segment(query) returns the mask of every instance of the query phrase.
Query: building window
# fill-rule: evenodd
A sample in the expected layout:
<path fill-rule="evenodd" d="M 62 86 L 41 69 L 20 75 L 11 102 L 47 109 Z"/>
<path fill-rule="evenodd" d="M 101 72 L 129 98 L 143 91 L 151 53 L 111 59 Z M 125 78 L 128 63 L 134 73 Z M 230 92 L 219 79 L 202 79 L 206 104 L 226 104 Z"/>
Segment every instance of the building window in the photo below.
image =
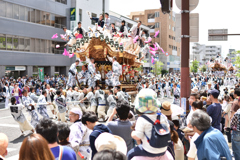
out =
<path fill-rule="evenodd" d="M 169 29 L 171 30 L 171 25 L 169 25 Z"/>
<path fill-rule="evenodd" d="M 31 22 L 35 23 L 35 9 L 30 9 L 31 18 Z"/>
<path fill-rule="evenodd" d="M 7 45 L 7 50 L 12 50 L 12 36 L 8 35 L 7 36 L 7 43 L 6 47 Z"/>
<path fill-rule="evenodd" d="M 25 7 L 23 6 L 19 6 L 19 19 L 25 21 Z"/>
<path fill-rule="evenodd" d="M 19 37 L 19 51 L 24 51 L 24 37 Z"/>
<path fill-rule="evenodd" d="M 79 22 L 83 21 L 82 20 L 82 9 L 79 9 Z"/>
<path fill-rule="evenodd" d="M 155 18 L 155 14 L 148 14 L 148 19 L 154 19 Z"/>
<path fill-rule="evenodd" d="M 172 20 L 175 21 L 175 17 L 173 16 L 172 15 Z"/>
<path fill-rule="evenodd" d="M 93 12 L 91 17 L 96 18 L 97 16 L 98 15 L 94 13 Z M 98 22 L 96 20 L 92 20 L 92 25 L 96 25 L 94 24 Z"/>
<path fill-rule="evenodd" d="M 6 48 L 6 35 L 4 34 L 0 34 L 0 50 L 5 50 Z"/>
<path fill-rule="evenodd" d="M 175 31 L 175 27 L 172 27 L 172 30 Z"/>
<path fill-rule="evenodd" d="M 171 39 L 171 35 L 169 35 L 170 40 Z"/>
<path fill-rule="evenodd" d="M 139 17 L 135 17 L 134 19 L 135 21 L 139 21 Z"/>
<path fill-rule="evenodd" d="M 169 14 L 169 19 L 171 19 L 171 14 Z"/>
<path fill-rule="evenodd" d="M 172 47 L 170 44 L 169 46 L 170 50 Z"/>
<path fill-rule="evenodd" d="M 13 5 L 10 3 L 5 3 L 7 4 L 6 7 L 6 17 L 9 18 L 13 18 Z"/>
<path fill-rule="evenodd" d="M 13 38 L 13 50 L 18 50 L 19 48 L 19 40 L 17 36 L 16 36 L 14 37 Z"/>
<path fill-rule="evenodd" d="M 155 23 L 155 28 L 159 28 L 159 23 L 157 23 L 159 22 Z"/>
<path fill-rule="evenodd" d="M 15 19 L 19 19 L 19 6 L 15 4 L 13 6 L 13 18 Z"/>
<path fill-rule="evenodd" d="M 63 4 L 67 4 L 67 0 L 55 0 L 55 1 Z"/>
<path fill-rule="evenodd" d="M 6 15 L 6 2 L 2 1 L 0 1 L 0 16 L 1 16 L 5 17 Z"/>
<path fill-rule="evenodd" d="M 159 12 L 155 12 L 155 17 L 159 17 Z"/>

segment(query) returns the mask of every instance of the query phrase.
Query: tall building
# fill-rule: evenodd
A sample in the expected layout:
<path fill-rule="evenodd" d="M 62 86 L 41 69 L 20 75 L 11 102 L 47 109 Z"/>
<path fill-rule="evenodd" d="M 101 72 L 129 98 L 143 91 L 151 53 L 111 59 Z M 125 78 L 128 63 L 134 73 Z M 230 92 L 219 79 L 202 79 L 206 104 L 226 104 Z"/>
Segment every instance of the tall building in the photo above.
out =
<path fill-rule="evenodd" d="M 237 57 L 236 54 L 233 53 L 237 50 L 233 49 L 229 49 L 229 55 L 228 53 L 229 61 L 232 63 L 236 62 L 235 61 L 235 57 Z"/>
<path fill-rule="evenodd" d="M 219 45 L 207 45 L 196 43 L 195 42 L 192 48 L 192 54 L 190 55 L 190 59 L 191 61 L 196 60 L 200 62 L 200 66 L 202 64 L 204 64 L 212 58 L 216 58 L 217 55 L 221 55 L 221 46 Z"/>
<path fill-rule="evenodd" d="M 160 31 L 159 35 L 155 38 L 152 39 L 153 42 L 156 42 L 160 44 L 164 51 L 169 53 L 169 56 L 165 56 L 164 54 L 160 53 L 159 56 L 159 60 L 163 62 L 164 66 L 163 65 L 163 69 L 168 70 L 171 72 L 175 71 L 180 70 L 180 56 L 181 54 L 180 43 L 176 42 L 175 39 L 175 14 L 176 13 L 172 12 L 169 14 L 164 14 L 161 12 L 161 8 L 159 9 L 154 9 L 137 12 L 131 12 L 130 14 L 130 18 L 136 21 L 142 21 L 142 24 L 146 25 L 151 28 L 150 29 L 150 35 L 152 38 L 156 31 Z"/>
<path fill-rule="evenodd" d="M 120 29 L 121 25 L 121 21 L 124 20 L 125 22 L 125 24 L 128 30 L 130 30 L 131 29 L 133 25 L 137 24 L 137 21 L 135 21 L 131 19 L 128 17 L 124 16 L 112 11 L 109 12 L 110 16 L 110 19 L 111 23 L 115 23 L 116 28 Z M 143 65 L 143 72 L 147 72 L 147 71 L 149 72 L 150 71 L 152 66 L 151 61 L 151 57 L 149 52 L 148 52 L 145 57 L 145 61 L 146 61 Z M 141 25 L 141 28 L 145 30 L 149 33 L 150 32 L 150 28 L 149 27 L 145 25 Z"/>
<path fill-rule="evenodd" d="M 76 0 L 8 0 L 0 0 L 0 77 L 4 76 L 6 72 L 14 77 L 26 75 L 31 76 L 38 75 L 38 68 L 44 68 L 45 75 L 67 74 L 70 66 L 75 61 L 75 57 L 70 59 L 62 55 L 66 42 L 60 39 L 60 35 L 56 40 L 51 38 L 53 34 L 64 34 L 62 27 L 66 26 L 69 30 L 76 26 L 78 21 L 82 21 L 83 26 L 85 29 L 95 23 L 87 15 L 86 11 L 91 12 L 93 17 L 98 17 L 103 11 L 108 12 L 109 0 L 96 1 Z M 55 44 L 59 44 L 61 47 L 57 49 Z"/>

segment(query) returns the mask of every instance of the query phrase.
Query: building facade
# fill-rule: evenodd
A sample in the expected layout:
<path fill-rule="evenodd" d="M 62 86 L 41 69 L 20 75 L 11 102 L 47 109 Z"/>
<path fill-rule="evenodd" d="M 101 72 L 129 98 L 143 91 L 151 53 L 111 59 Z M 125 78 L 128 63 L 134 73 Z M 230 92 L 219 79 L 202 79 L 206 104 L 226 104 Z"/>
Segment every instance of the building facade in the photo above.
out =
<path fill-rule="evenodd" d="M 0 0 L 0 57 L 0 78 L 6 74 L 16 77 L 26 75 L 31 76 L 38 75 L 38 68 L 44 68 L 45 75 L 53 76 L 57 74 L 67 74 L 70 66 L 75 61 L 76 57 L 69 58 L 62 55 L 66 42 L 60 39 L 60 35 L 56 40 L 51 38 L 55 33 L 64 34 L 62 27 L 67 27 L 69 30 L 76 26 L 78 21 L 82 21 L 83 26 L 85 29 L 92 24 L 92 22 L 86 12 L 87 11 L 92 12 L 93 17 L 98 17 L 98 15 L 104 11 L 108 13 L 109 0 L 98 1 L 72 0 Z M 70 16 L 75 15 L 75 22 L 70 21 Z M 56 49 L 56 44 L 60 44 L 60 48 Z"/>
<path fill-rule="evenodd" d="M 163 69 L 170 71 L 168 72 L 179 71 L 180 69 L 180 56 L 181 54 L 180 43 L 176 42 L 175 37 L 175 14 L 176 13 L 172 12 L 169 14 L 164 14 L 161 12 L 161 8 L 159 9 L 154 9 L 137 12 L 131 12 L 130 17 L 132 19 L 136 21 L 142 21 L 143 24 L 148 26 L 149 28 L 150 26 L 150 35 L 152 38 L 156 31 L 160 31 L 159 35 L 155 38 L 152 39 L 153 42 L 156 42 L 160 44 L 164 51 L 169 53 L 169 56 L 165 56 L 164 54 L 160 52 L 159 55 L 159 60 L 164 63 Z"/>
<path fill-rule="evenodd" d="M 228 58 L 229 58 L 229 62 L 234 63 L 235 61 L 236 56 L 237 57 L 235 53 L 233 53 L 237 50 L 233 49 L 229 49 Z"/>
<path fill-rule="evenodd" d="M 200 62 L 200 65 L 202 65 L 209 61 L 209 60 L 213 58 L 215 59 L 217 55 L 220 55 L 221 57 L 221 52 L 222 50 L 220 45 L 207 45 L 196 43 L 195 42 L 192 48 L 192 54 L 190 56 L 190 60 L 192 61 L 196 60 Z"/>

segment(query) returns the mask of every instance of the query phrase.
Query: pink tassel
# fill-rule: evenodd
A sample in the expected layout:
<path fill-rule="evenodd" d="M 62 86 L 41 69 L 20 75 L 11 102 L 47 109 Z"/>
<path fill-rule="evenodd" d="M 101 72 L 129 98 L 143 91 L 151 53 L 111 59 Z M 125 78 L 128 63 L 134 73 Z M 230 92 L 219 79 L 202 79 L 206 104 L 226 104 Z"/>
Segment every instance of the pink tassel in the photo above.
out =
<path fill-rule="evenodd" d="M 156 38 L 159 33 L 159 29 L 157 32 L 156 30 L 154 37 Z"/>
<path fill-rule="evenodd" d="M 76 37 L 76 39 L 81 38 L 83 38 L 82 34 L 78 34 Z"/>
<path fill-rule="evenodd" d="M 58 37 L 57 33 L 53 35 L 52 38 L 53 39 L 59 38 Z"/>
<path fill-rule="evenodd" d="M 133 40 L 133 43 L 136 43 L 139 37 L 140 36 L 136 36 Z"/>
<path fill-rule="evenodd" d="M 70 54 L 69 53 L 69 58 L 72 58 L 74 55 L 74 53 Z"/>
<path fill-rule="evenodd" d="M 66 49 L 65 47 L 64 50 L 63 55 L 65 56 L 69 56 L 69 53 Z"/>
<path fill-rule="evenodd" d="M 154 59 L 152 55 L 151 57 L 151 63 L 153 64 L 154 63 Z"/>
<path fill-rule="evenodd" d="M 155 56 L 156 52 L 157 51 L 149 51 L 151 54 Z"/>
<path fill-rule="evenodd" d="M 149 37 L 147 42 L 146 40 L 145 43 L 149 43 L 153 40 L 151 39 L 153 38 Z"/>

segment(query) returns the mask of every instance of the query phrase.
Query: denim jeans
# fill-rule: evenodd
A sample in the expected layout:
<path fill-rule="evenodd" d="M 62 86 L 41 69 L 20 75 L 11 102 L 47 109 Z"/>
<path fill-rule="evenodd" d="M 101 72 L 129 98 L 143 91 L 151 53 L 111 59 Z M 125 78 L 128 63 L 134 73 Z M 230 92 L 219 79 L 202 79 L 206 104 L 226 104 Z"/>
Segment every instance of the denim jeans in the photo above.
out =
<path fill-rule="evenodd" d="M 228 143 L 231 143 L 231 129 L 230 128 L 226 128 L 226 133 L 228 141 Z"/>
<path fill-rule="evenodd" d="M 240 131 L 233 131 L 232 134 L 232 148 L 235 160 L 240 160 Z"/>

